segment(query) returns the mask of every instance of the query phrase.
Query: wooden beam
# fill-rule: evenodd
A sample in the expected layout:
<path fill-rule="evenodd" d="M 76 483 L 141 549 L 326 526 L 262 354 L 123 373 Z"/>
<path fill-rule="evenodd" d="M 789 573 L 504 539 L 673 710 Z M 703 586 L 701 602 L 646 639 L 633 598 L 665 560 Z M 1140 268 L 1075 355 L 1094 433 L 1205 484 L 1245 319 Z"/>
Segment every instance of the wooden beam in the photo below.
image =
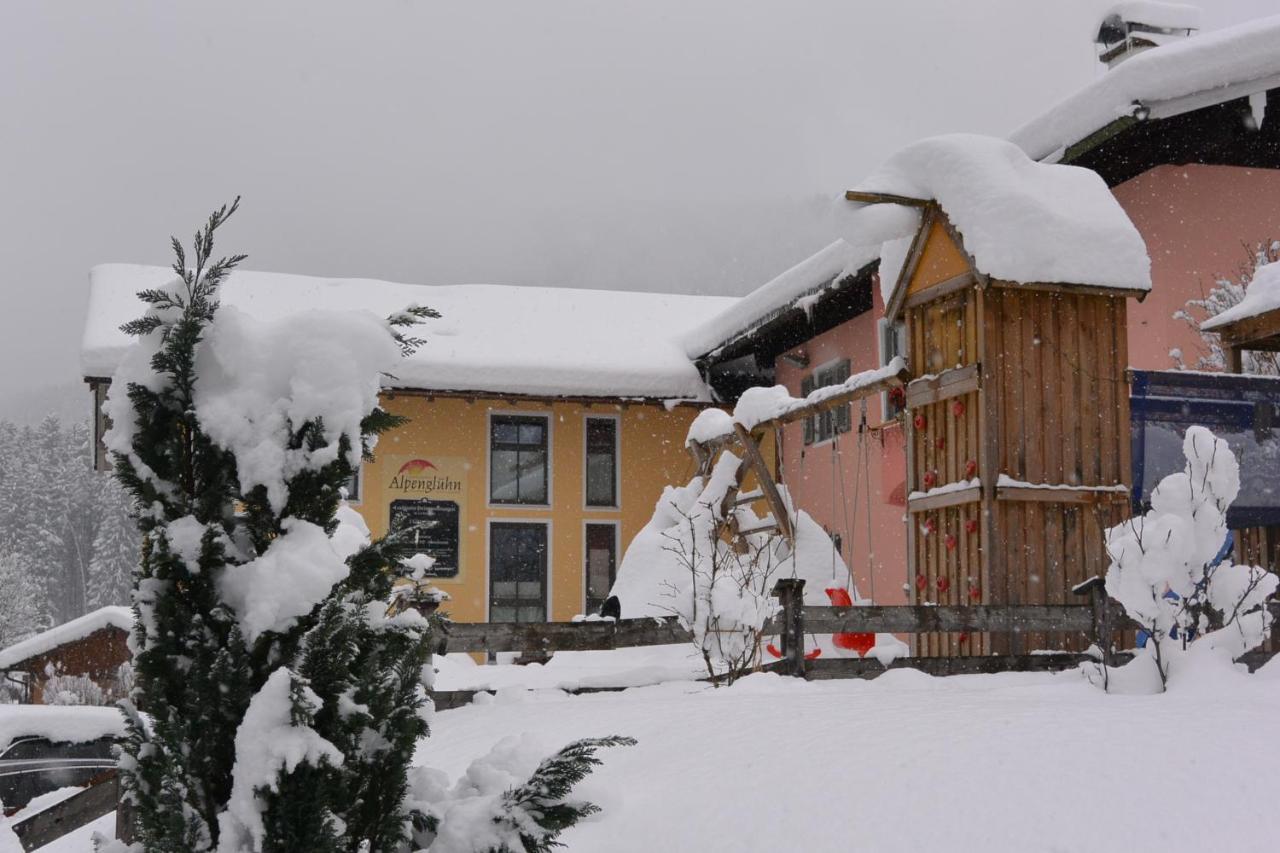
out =
<path fill-rule="evenodd" d="M 976 277 L 972 271 L 968 271 L 913 293 L 907 293 L 902 306 L 909 308 L 923 303 L 930 302 L 943 297 L 978 285 Z"/>
<path fill-rule="evenodd" d="M 1225 344 L 1239 345 L 1242 349 L 1252 349 L 1258 343 L 1280 335 L 1280 309 L 1274 309 L 1264 313 L 1244 318 L 1205 330 L 1217 333 Z"/>
<path fill-rule="evenodd" d="M 1048 654 L 997 655 L 968 657 L 905 657 L 894 660 L 887 667 L 874 658 L 820 658 L 806 663 L 805 680 L 825 680 L 859 678 L 868 679 L 876 677 L 891 669 L 913 669 L 935 676 L 974 674 L 990 674 L 1004 672 L 1051 672 L 1070 669 L 1095 658 L 1083 653 L 1054 653 Z"/>
<path fill-rule="evenodd" d="M 734 424 L 735 430 L 739 443 L 743 447 L 746 460 L 755 472 L 758 485 L 772 513 L 778 530 L 789 544 L 794 544 L 794 533 L 791 523 L 787 506 L 783 501 L 772 476 L 753 436 L 740 424 Z"/>
<path fill-rule="evenodd" d="M 1000 501 L 1016 501 L 1088 505 L 1113 502 L 1126 502 L 1130 500 L 1130 491 L 1126 485 L 1125 490 L 1103 488 L 1075 487 L 997 486 L 996 499 Z"/>
<path fill-rule="evenodd" d="M 804 607 L 804 631 L 815 634 L 840 633 L 908 633 L 963 632 L 1020 633 L 1046 631 L 1070 631 L 1091 632 L 1094 625 L 1093 607 L 1086 605 L 1025 605 L 1013 606 L 991 605 L 890 605 L 857 607 Z M 1116 622 L 1117 627 L 1124 627 L 1122 618 Z"/>
<path fill-rule="evenodd" d="M 118 792 L 118 775 L 113 769 L 79 792 L 12 825 L 12 829 L 22 845 L 22 851 L 32 851 L 49 844 L 55 840 L 115 810 L 117 806 Z"/>
<path fill-rule="evenodd" d="M 976 502 L 982 499 L 982 485 L 975 485 L 964 489 L 912 498 L 908 496 L 908 512 L 915 513 L 929 511 Z"/>
<path fill-rule="evenodd" d="M 890 193 L 867 192 L 855 190 L 848 190 L 845 194 L 846 200 L 868 205 L 879 204 L 895 204 L 916 207 L 925 207 L 932 203 L 932 200 L 916 198 Z"/>
<path fill-rule="evenodd" d="M 981 386 L 981 365 L 977 362 L 964 367 L 949 369 L 934 376 L 917 378 L 906 385 L 906 404 L 910 408 L 938 402 L 978 390 Z"/>
<path fill-rule="evenodd" d="M 679 624 L 674 616 L 660 619 L 648 618 L 575 622 L 521 623 L 463 623 L 451 622 L 437 635 L 440 642 L 436 653 L 456 652 L 559 651 L 606 650 L 624 647 L 659 645 L 692 642 L 692 635 Z"/>
<path fill-rule="evenodd" d="M 1116 288 L 1092 285 L 1069 283 L 1037 282 L 1013 282 L 1005 280 L 990 279 L 990 286 L 1005 289 L 1015 289 L 1068 294 L 1081 294 L 1107 296 L 1114 298 L 1135 298 L 1142 302 L 1150 291 L 1142 289 Z"/>

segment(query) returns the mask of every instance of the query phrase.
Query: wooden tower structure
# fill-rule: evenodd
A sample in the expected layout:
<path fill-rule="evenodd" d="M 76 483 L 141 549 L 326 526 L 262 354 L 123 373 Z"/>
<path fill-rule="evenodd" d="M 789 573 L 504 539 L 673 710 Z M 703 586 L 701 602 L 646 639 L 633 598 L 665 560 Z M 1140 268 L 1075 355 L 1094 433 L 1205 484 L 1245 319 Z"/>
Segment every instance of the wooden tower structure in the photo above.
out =
<path fill-rule="evenodd" d="M 1126 300 L 1145 291 L 1060 283 L 1003 281 L 983 274 L 943 209 L 933 201 L 850 191 L 850 201 L 918 206 L 921 219 L 885 310 L 891 321 L 905 324 L 907 364 L 914 378 L 906 387 L 909 586 L 914 604 L 1067 604 L 1072 587 L 1107 569 L 1103 530 L 1127 516 L 1130 488 L 1129 411 L 1126 366 Z M 917 655 L 961 655 L 1017 652 L 1076 644 L 1081 638 L 1014 635 L 929 634 L 917 636 Z"/>

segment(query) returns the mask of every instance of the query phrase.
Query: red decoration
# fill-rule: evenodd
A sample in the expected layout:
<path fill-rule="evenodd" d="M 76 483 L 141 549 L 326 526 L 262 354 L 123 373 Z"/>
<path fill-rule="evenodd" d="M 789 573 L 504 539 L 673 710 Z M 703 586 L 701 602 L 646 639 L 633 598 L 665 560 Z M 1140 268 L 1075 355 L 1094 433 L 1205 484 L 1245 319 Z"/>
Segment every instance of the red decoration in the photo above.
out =
<path fill-rule="evenodd" d="M 953 534 L 948 534 L 945 539 L 945 545 L 948 550 L 954 550 L 958 543 L 957 537 Z"/>
<path fill-rule="evenodd" d="M 832 642 L 835 647 L 853 651 L 860 657 L 865 655 L 875 644 L 875 633 L 835 633 L 832 638 Z M 837 587 L 824 589 L 833 607 L 851 607 L 853 603 L 847 589 Z"/>
<path fill-rule="evenodd" d="M 936 521 L 932 518 L 928 518 L 925 523 L 925 529 L 928 534 L 936 533 L 937 529 L 937 525 Z"/>
<path fill-rule="evenodd" d="M 901 407 L 905 405 L 905 390 L 901 387 L 895 387 L 890 390 L 888 394 L 889 401 L 896 407 Z"/>
<path fill-rule="evenodd" d="M 958 643 L 965 643 L 969 638 L 968 633 L 961 633 L 958 638 Z"/>
<path fill-rule="evenodd" d="M 979 525 L 977 519 L 970 519 L 965 522 L 965 531 L 970 534 L 977 533 Z"/>
<path fill-rule="evenodd" d="M 926 489 L 929 489 L 936 485 L 937 479 L 937 474 L 933 471 L 927 471 L 923 476 L 923 484 Z"/>
<path fill-rule="evenodd" d="M 936 582 L 937 589 L 941 593 L 946 593 L 949 589 L 950 582 L 947 577 L 943 576 L 938 578 Z"/>
<path fill-rule="evenodd" d="M 772 657 L 781 659 L 783 657 L 782 652 L 773 644 L 771 643 L 766 646 L 766 650 Z M 821 648 L 816 648 L 804 654 L 805 660 L 813 660 L 819 657 L 822 653 Z"/>
<path fill-rule="evenodd" d="M 971 586 L 968 594 L 971 601 L 979 601 L 981 598 L 981 591 L 975 586 Z"/>
<path fill-rule="evenodd" d="M 965 475 L 966 479 L 971 479 L 977 474 L 977 465 L 976 461 L 970 460 L 966 462 L 965 471 Z"/>
<path fill-rule="evenodd" d="M 946 442 L 945 436 L 938 436 L 935 441 L 935 447 L 939 450 L 944 450 Z"/>
<path fill-rule="evenodd" d="M 917 413 L 913 419 L 913 424 L 916 430 L 923 430 L 927 424 L 927 419 L 923 413 Z"/>
<path fill-rule="evenodd" d="M 927 580 L 925 576 L 919 573 L 916 578 L 916 587 L 918 591 L 923 592 L 927 587 Z"/>
<path fill-rule="evenodd" d="M 953 403 L 952 410 L 953 415 L 957 418 L 963 416 L 965 409 L 965 403 L 961 400 L 957 400 Z"/>

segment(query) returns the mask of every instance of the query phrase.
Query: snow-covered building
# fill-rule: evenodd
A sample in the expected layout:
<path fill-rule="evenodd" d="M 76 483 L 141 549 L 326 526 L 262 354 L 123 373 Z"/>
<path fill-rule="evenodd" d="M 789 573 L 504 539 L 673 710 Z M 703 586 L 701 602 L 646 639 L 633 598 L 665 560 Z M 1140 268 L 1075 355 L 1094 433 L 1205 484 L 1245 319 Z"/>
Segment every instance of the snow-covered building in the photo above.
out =
<path fill-rule="evenodd" d="M 732 311 L 733 323 L 713 322 L 686 339 L 690 353 L 718 393 L 731 399 L 750 370 L 755 384 L 781 383 L 795 396 L 906 355 L 917 377 L 949 367 L 949 355 L 934 365 L 925 353 L 909 350 L 899 315 L 910 294 L 897 286 L 905 265 L 931 265 L 959 276 L 968 263 L 995 278 L 1127 287 L 1142 298 L 1128 300 L 1123 336 L 1097 335 L 1098 343 L 1125 347 L 1127 366 L 1143 371 L 1167 370 L 1205 348 L 1198 332 L 1175 314 L 1203 295 L 1218 276 L 1236 272 L 1245 252 L 1280 238 L 1280 50 L 1280 16 L 1206 34 L 1195 34 L 1189 11 L 1157 3 L 1127 4 L 1116 12 L 1132 22 L 1158 14 L 1177 16 L 1185 31 L 1133 51 L 1094 82 L 1017 130 L 999 151 L 1002 167 L 975 172 L 963 146 L 934 141 L 904 152 L 849 194 L 854 202 L 900 195 L 899 216 L 923 208 L 924 198 L 939 203 L 959 241 L 947 240 L 947 227 L 894 229 L 860 211 L 842 234 L 847 245 L 865 248 L 837 270 L 831 263 L 831 247 L 743 299 Z M 954 585 L 942 596 L 929 576 L 922 591 L 908 574 L 908 494 L 923 484 L 909 485 L 908 436 L 907 400 L 886 396 L 866 406 L 866 428 L 860 431 L 860 410 L 783 428 L 780 476 L 795 500 L 837 537 L 860 590 L 882 604 L 936 600 L 967 603 Z M 1091 187 L 1077 177 L 1066 180 L 1092 198 L 1082 219 L 1071 187 L 1031 180 L 1010 194 L 1009 177 L 1033 175 L 1040 164 L 1075 165 L 1095 174 Z M 1246 524 L 1280 532 L 1280 501 L 1273 496 L 1270 510 L 1255 508 Z M 1150 475 L 1137 454 L 1133 471 L 1116 471 L 1111 483 L 1137 484 L 1137 499 Z M 1275 567 L 1280 557 L 1273 548 L 1250 558 Z M 1038 351 L 1045 338 L 1031 330 L 1025 336 Z M 1054 311 L 1053 323 L 1069 323 L 1075 315 Z M 1037 196 L 1061 196 L 1056 204 L 1035 204 Z M 1149 279 L 1138 267 L 1150 258 Z M 1254 529 L 1240 541 L 1259 541 Z"/>
<path fill-rule="evenodd" d="M 381 437 L 374 461 L 364 464 L 351 498 L 375 536 L 398 531 L 406 554 L 424 552 L 435 558 L 433 583 L 450 597 L 450 616 L 461 621 L 562 621 L 597 607 L 611 586 L 622 549 L 649 518 L 664 486 L 685 479 L 693 468 L 682 444 L 689 424 L 711 395 L 678 337 L 734 304 L 735 299 L 667 294 L 485 285 L 429 286 L 237 271 L 222 285 L 221 303 L 265 321 L 283 320 L 313 308 L 366 310 L 385 317 L 416 302 L 441 313 L 414 331 L 427 342 L 403 362 L 381 396 L 383 407 L 410 422 Z M 135 292 L 171 281 L 172 271 L 158 267 L 104 264 L 91 271 L 89 313 L 82 349 L 83 372 L 98 402 L 131 341 L 118 327 L 144 310 Z"/>
<path fill-rule="evenodd" d="M 107 694 L 117 693 L 120 687 L 119 668 L 130 661 L 131 655 L 127 643 L 133 624 L 133 615 L 129 608 L 108 605 L 0 650 L 0 674 L 22 681 L 25 701 L 34 704 L 44 704 L 46 687 L 52 678 L 87 678 Z"/>

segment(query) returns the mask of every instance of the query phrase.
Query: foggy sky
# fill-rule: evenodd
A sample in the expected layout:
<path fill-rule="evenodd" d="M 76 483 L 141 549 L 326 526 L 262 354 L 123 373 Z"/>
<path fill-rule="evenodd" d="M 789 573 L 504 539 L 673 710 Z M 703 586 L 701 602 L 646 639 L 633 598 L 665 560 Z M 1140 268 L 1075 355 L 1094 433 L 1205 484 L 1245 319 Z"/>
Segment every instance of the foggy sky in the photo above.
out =
<path fill-rule="evenodd" d="M 645 0 L 641 2 L 383 2 L 137 2 L 0 0 L 0 394 L 76 379 L 88 268 L 105 261 L 169 264 L 168 235 L 189 236 L 211 208 L 242 193 L 242 210 L 221 235 L 220 249 L 249 253 L 246 268 L 430 283 L 485 282 L 742 294 L 841 235 L 835 211 L 842 191 L 902 144 L 943 131 L 1005 134 L 1102 72 L 1091 43 L 1094 25 L 1111 0 L 902 0 L 823 2 Z M 1280 11 L 1280 0 L 1204 0 L 1206 30 Z"/>

